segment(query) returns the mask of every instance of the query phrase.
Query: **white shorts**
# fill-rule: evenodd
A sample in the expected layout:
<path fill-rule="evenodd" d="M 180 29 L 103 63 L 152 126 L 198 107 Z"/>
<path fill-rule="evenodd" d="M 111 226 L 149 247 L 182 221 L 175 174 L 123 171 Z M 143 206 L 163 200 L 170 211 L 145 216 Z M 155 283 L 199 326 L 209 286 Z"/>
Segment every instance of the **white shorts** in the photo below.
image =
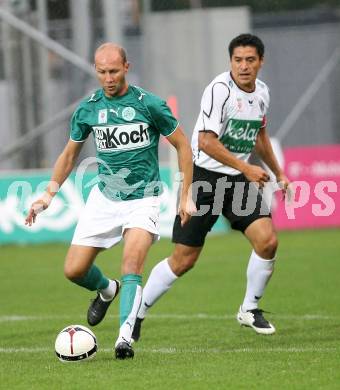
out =
<path fill-rule="evenodd" d="M 115 201 L 107 199 L 102 193 L 96 184 L 93 188 L 90 193 L 84 209 L 83 209 L 74 233 L 72 244 L 79 245 L 103 248 L 109 248 L 120 242 L 123 236 L 125 229 L 132 228 L 141 228 L 153 234 L 153 241 L 159 240 L 159 231 L 158 227 L 159 219 L 160 201 L 158 197 L 149 197 L 141 199 L 122 201 Z"/>

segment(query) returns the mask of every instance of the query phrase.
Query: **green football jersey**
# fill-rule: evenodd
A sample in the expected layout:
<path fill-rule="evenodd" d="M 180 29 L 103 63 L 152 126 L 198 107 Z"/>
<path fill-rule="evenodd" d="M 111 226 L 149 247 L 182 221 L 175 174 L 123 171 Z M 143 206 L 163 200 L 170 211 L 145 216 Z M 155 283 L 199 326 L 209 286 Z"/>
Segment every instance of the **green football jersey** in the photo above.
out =
<path fill-rule="evenodd" d="M 84 142 L 92 132 L 96 147 L 99 178 L 99 187 L 105 196 L 114 200 L 130 200 L 159 195 L 163 191 L 159 173 L 158 146 L 160 134 L 167 136 L 171 135 L 177 128 L 178 122 L 173 116 L 169 108 L 165 102 L 153 94 L 138 87 L 130 85 L 126 94 L 122 96 L 107 97 L 102 89 L 96 91 L 91 97 L 80 104 L 72 116 L 70 139 L 76 142 Z"/>

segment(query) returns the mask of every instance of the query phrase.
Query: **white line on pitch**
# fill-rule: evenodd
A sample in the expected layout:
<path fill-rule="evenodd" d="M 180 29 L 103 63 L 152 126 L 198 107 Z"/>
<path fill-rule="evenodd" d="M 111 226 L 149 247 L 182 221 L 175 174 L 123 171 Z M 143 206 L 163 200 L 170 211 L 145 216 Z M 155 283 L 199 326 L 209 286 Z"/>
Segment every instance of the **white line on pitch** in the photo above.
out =
<path fill-rule="evenodd" d="M 308 353 L 310 352 L 315 353 L 338 352 L 338 349 L 333 347 L 327 348 L 301 347 L 290 347 L 286 348 L 280 347 L 271 347 L 267 348 L 193 348 L 138 348 L 135 349 L 136 352 L 145 353 L 172 354 L 181 354 L 186 353 L 199 354 L 214 353 L 212 354 L 235 353 Z M 12 354 L 15 353 L 42 353 L 47 352 L 54 353 L 53 348 L 39 347 L 34 348 L 22 347 L 17 348 L 0 348 L 0 353 Z M 113 348 L 99 348 L 99 352 L 109 353 L 113 353 Z"/>
<path fill-rule="evenodd" d="M 214 315 L 202 313 L 195 314 L 149 314 L 147 318 L 158 319 L 173 319 L 196 320 L 234 320 L 236 316 L 235 314 L 221 315 Z M 81 315 L 56 315 L 36 316 L 14 315 L 6 315 L 0 316 L 0 322 L 6 322 L 43 321 L 64 319 L 67 320 L 74 320 L 85 319 L 85 314 Z M 293 320 L 301 320 L 305 321 L 312 320 L 335 320 L 340 318 L 339 316 L 331 316 L 319 314 L 286 315 L 275 314 L 271 314 L 271 317 L 280 319 Z M 118 318 L 118 315 L 108 315 L 107 318 Z"/>
<path fill-rule="evenodd" d="M 294 347 L 286 348 L 278 347 L 276 348 L 234 348 L 236 349 L 228 348 L 194 348 L 190 349 L 172 348 L 153 348 L 149 349 L 141 348 L 140 349 L 136 348 L 136 352 L 157 353 L 169 354 L 184 353 L 241 353 L 253 353 L 276 352 L 293 352 L 297 353 L 310 352 L 335 352 L 338 350 L 334 347 L 330 348 L 312 348 Z M 109 352 L 106 349 L 105 352 Z"/>

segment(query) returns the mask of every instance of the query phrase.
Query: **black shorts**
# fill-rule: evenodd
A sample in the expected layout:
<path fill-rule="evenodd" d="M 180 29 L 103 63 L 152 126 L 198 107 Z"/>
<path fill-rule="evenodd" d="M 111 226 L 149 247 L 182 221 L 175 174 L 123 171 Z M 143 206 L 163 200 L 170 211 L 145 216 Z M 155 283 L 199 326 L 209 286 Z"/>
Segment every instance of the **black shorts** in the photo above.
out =
<path fill-rule="evenodd" d="M 198 247 L 203 246 L 207 233 L 211 230 L 221 213 L 230 222 L 231 228 L 243 232 L 253 222 L 258 219 L 265 217 L 271 217 L 270 211 L 262 196 L 262 192 L 255 184 L 248 181 L 243 174 L 232 176 L 211 171 L 198 167 L 194 164 L 193 183 L 193 198 L 196 202 L 198 212 L 194 214 L 188 223 L 181 227 L 180 218 L 178 214 L 174 221 L 172 241 L 178 243 L 189 246 Z"/>

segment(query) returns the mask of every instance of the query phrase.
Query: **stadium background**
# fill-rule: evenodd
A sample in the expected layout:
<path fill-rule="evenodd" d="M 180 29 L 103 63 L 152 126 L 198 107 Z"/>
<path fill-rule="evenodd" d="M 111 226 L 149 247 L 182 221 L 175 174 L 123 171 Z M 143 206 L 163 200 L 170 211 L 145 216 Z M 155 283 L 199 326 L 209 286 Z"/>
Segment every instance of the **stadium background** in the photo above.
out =
<path fill-rule="evenodd" d="M 167 100 L 189 136 L 193 128 L 202 91 L 213 76 L 225 70 L 228 64 L 227 45 L 230 39 L 240 32 L 252 31 L 263 39 L 266 47 L 266 63 L 260 76 L 271 88 L 271 106 L 269 116 L 269 133 L 280 143 L 282 148 L 340 144 L 339 118 L 340 92 L 340 51 L 338 41 L 340 33 L 339 1 L 259 1 L 156 1 L 112 0 L 54 1 L 2 0 L 0 10 L 0 108 L 1 112 L 0 183 L 0 206 L 5 216 L 0 224 L 0 242 L 25 242 L 36 241 L 36 231 L 22 226 L 21 219 L 32 199 L 38 195 L 32 183 L 37 172 L 46 180 L 55 160 L 69 137 L 69 118 L 77 102 L 97 87 L 92 65 L 94 48 L 103 41 L 116 41 L 125 46 L 132 65 L 128 80 L 151 90 Z M 308 152 L 316 156 L 314 161 L 293 160 L 292 169 L 285 167 L 292 180 L 309 180 L 303 172 L 317 169 L 317 176 L 313 180 L 331 180 L 339 184 L 340 167 L 339 158 L 328 158 L 328 150 L 316 149 Z M 164 139 L 160 146 L 160 160 L 167 189 L 163 202 L 162 234 L 169 235 L 171 222 L 175 209 L 175 190 L 172 185 L 176 166 L 174 154 Z M 322 218 L 322 226 L 340 226 L 339 210 L 335 210 Z M 63 240 L 70 235 L 76 220 L 66 215 L 68 236 L 53 231 L 48 240 Z M 44 218 L 60 219 L 64 211 L 54 206 Z M 79 160 L 94 153 L 94 143 L 88 140 Z M 303 221 L 312 208 L 306 203 L 298 216 Z M 277 226 L 293 228 L 300 224 L 288 223 L 281 219 Z M 28 181 L 28 192 L 32 191 L 32 198 L 17 181 Z M 318 226 L 320 218 L 307 224 L 302 222 L 301 227 Z M 340 199 L 337 192 L 330 195 L 334 203 Z M 221 222 L 214 231 L 226 230 Z M 88 172 L 95 171 L 93 165 Z"/>
<path fill-rule="evenodd" d="M 194 125 L 202 91 L 213 76 L 225 70 L 228 64 L 227 46 L 232 36 L 245 31 L 252 31 L 263 39 L 266 47 L 266 63 L 260 76 L 271 88 L 271 104 L 269 118 L 269 134 L 279 142 L 282 148 L 340 144 L 339 118 L 340 92 L 339 42 L 340 28 L 339 1 L 236 2 L 216 1 L 156 1 L 112 0 L 54 1 L 2 0 L 0 10 L 0 82 L 1 136 L 0 161 L 1 167 L 0 206 L 6 216 L 0 224 L 0 242 L 25 242 L 36 241 L 36 230 L 23 227 L 20 219 L 37 193 L 32 181 L 38 170 L 47 169 L 45 179 L 69 136 L 69 118 L 77 102 L 97 87 L 92 64 L 94 50 L 102 41 L 116 41 L 125 46 L 132 65 L 128 80 L 151 90 L 167 100 L 189 136 Z M 315 161 L 296 160 L 293 152 L 293 166 L 285 168 L 291 180 L 309 180 L 304 173 L 317 170 L 314 181 L 329 180 L 339 183 L 340 167 L 338 149 L 334 149 L 335 159 L 330 157 L 327 149 L 317 149 L 308 152 L 315 155 Z M 175 191 L 173 181 L 176 165 L 174 152 L 170 150 L 166 141 L 162 140 L 159 153 L 167 189 L 163 202 L 162 234 L 168 235 L 175 210 Z M 285 210 L 279 211 L 278 227 L 311 227 L 322 219 L 322 226 L 340 226 L 340 213 L 336 209 L 310 223 L 285 223 Z M 76 220 L 66 215 L 68 236 L 52 232 L 48 240 L 63 240 L 70 235 Z M 61 219 L 64 211 L 53 206 L 43 218 Z M 94 154 L 94 144 L 90 140 L 85 146 L 80 159 Z M 307 202 L 298 217 L 304 221 L 307 214 L 312 212 Z M 28 192 L 19 184 L 18 180 L 28 182 Z M 334 204 L 340 198 L 336 191 L 331 196 Z M 214 231 L 224 231 L 225 225 L 221 222 Z M 305 154 L 299 149 L 295 155 Z M 78 203 L 78 211 L 83 203 Z"/>

